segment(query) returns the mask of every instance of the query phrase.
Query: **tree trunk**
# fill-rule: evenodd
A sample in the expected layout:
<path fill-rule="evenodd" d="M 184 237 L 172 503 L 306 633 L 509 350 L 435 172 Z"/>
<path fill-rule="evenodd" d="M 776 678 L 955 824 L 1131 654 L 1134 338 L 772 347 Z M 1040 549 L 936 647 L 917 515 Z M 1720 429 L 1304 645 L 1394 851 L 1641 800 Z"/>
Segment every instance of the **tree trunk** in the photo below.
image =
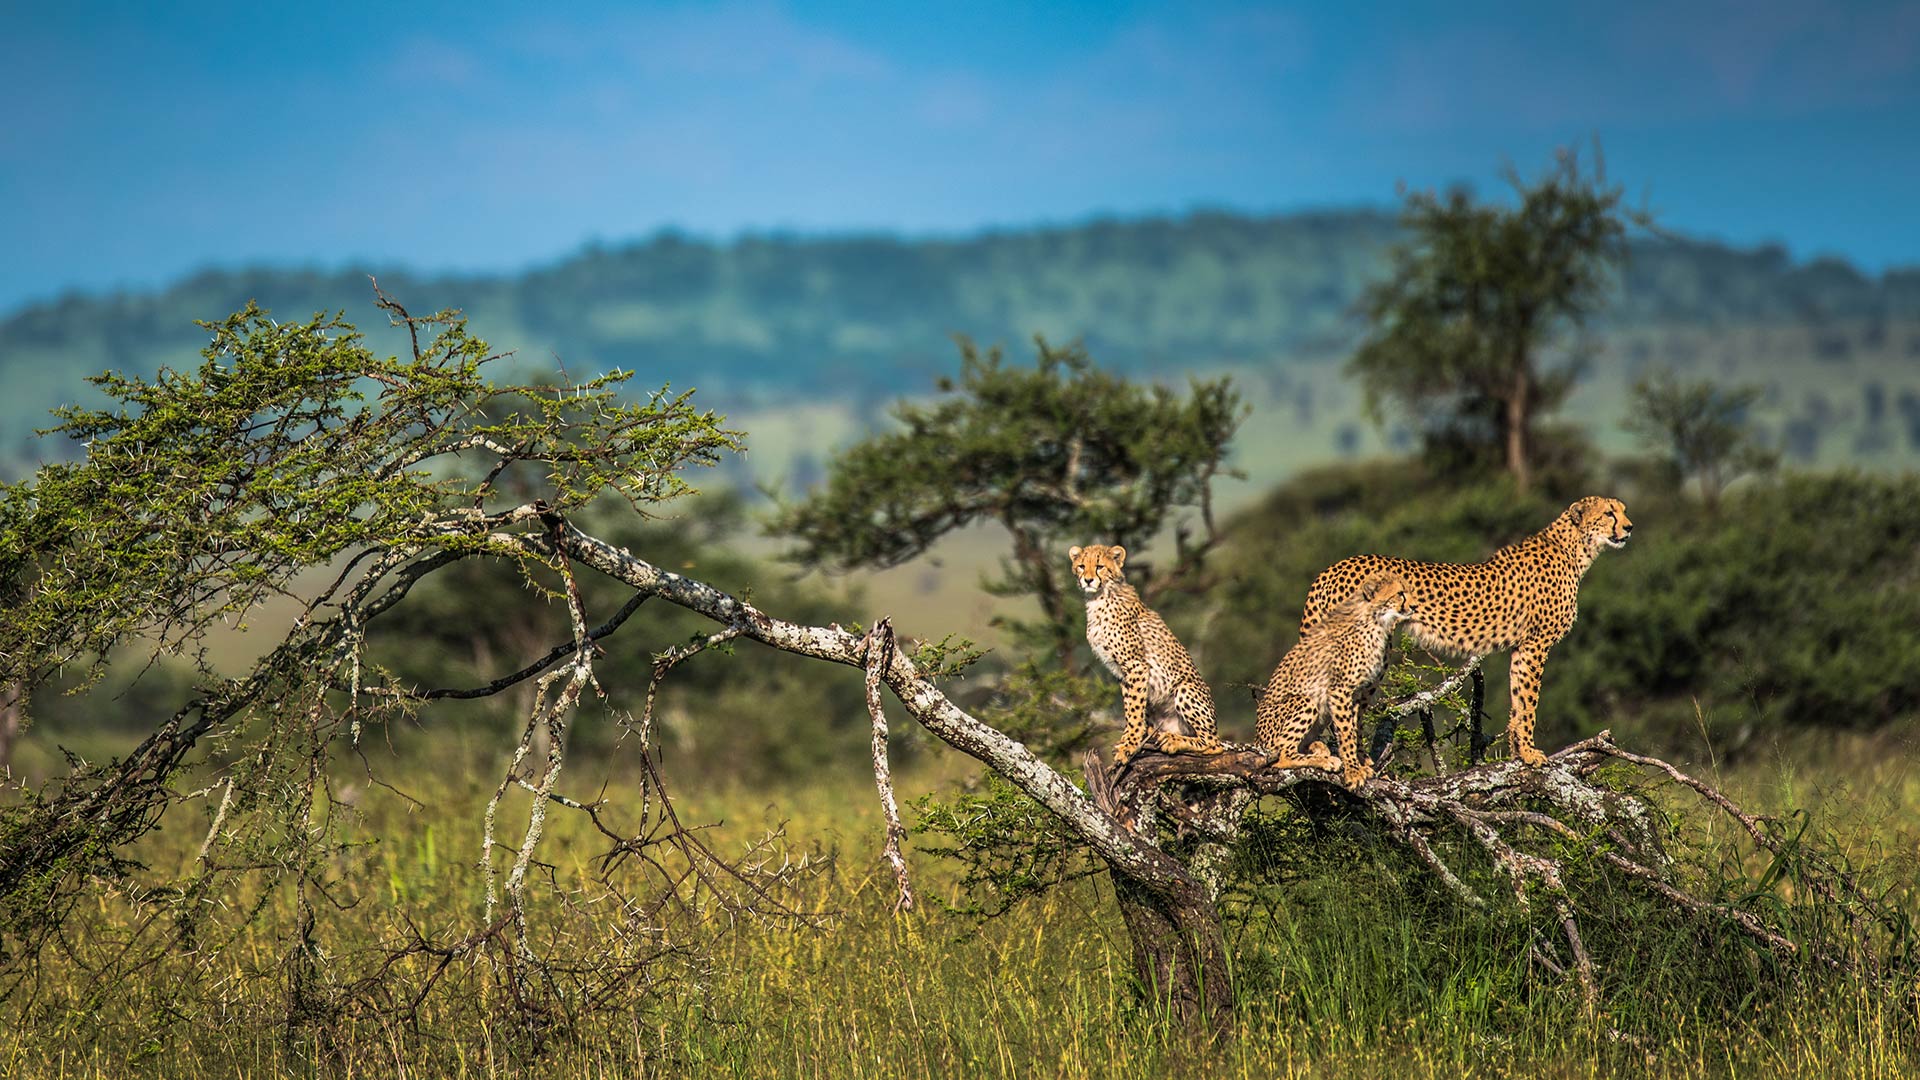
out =
<path fill-rule="evenodd" d="M 1130 938 L 1134 973 L 1145 996 L 1195 1027 L 1209 1026 L 1216 1031 L 1223 1030 L 1230 1017 L 1233 1000 L 1225 940 L 1217 910 L 1196 882 L 1188 895 L 1170 898 L 1116 872 L 1113 876 L 1116 898 Z"/>
<path fill-rule="evenodd" d="M 1717 514 L 1720 490 L 1723 486 L 1718 466 L 1709 466 L 1701 470 L 1699 481 L 1702 495 L 1703 506 L 1709 517 Z"/>
<path fill-rule="evenodd" d="M 1507 468 L 1514 477 L 1518 491 L 1524 495 L 1530 488 L 1530 449 L 1528 436 L 1532 406 L 1531 371 L 1523 353 L 1516 358 L 1512 384 L 1505 405 L 1505 424 Z"/>
<path fill-rule="evenodd" d="M 1172 878 L 1138 878 L 1108 859 L 1116 897 L 1131 944 L 1134 974 L 1141 992 L 1155 1004 L 1186 1020 L 1191 1027 L 1210 1026 L 1215 1032 L 1225 1029 L 1234 1001 L 1224 932 L 1210 890 L 1184 866 Z M 1159 786 L 1130 776 L 1125 791 L 1097 754 L 1087 753 L 1080 763 L 1093 804 L 1113 819 L 1143 833 L 1152 834 Z"/>
<path fill-rule="evenodd" d="M 0 686 L 0 773 L 10 767 L 12 751 L 20 731 L 24 697 L 20 684 L 16 682 Z"/>

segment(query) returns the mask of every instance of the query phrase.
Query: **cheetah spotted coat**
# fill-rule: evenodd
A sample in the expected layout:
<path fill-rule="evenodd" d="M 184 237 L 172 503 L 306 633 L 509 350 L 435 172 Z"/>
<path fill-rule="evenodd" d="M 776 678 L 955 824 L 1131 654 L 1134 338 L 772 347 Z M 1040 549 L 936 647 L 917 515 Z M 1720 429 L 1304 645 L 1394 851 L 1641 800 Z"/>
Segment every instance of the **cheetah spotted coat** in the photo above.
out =
<path fill-rule="evenodd" d="M 1221 751 L 1212 696 L 1187 652 L 1160 616 L 1146 607 L 1121 574 L 1127 552 L 1120 546 L 1089 545 L 1068 550 L 1074 575 L 1087 599 L 1087 639 L 1098 659 L 1121 680 L 1125 728 L 1113 756 L 1116 766 L 1127 763 L 1149 738 L 1164 752 L 1214 753 Z"/>
<path fill-rule="evenodd" d="M 1260 745 L 1273 755 L 1270 764 L 1278 768 L 1309 767 L 1343 771 L 1347 786 L 1358 789 L 1373 773 L 1360 745 L 1359 719 L 1371 690 L 1380 678 L 1392 628 L 1417 614 L 1411 609 L 1408 586 L 1398 574 L 1382 571 L 1370 575 L 1351 596 L 1336 604 L 1300 638 L 1274 671 L 1257 706 L 1257 732 Z M 1315 742 L 1302 757 L 1299 751 L 1302 740 L 1328 715 L 1339 739 L 1340 757 L 1334 758 L 1323 743 Z"/>
<path fill-rule="evenodd" d="M 1623 546 L 1634 528 L 1620 500 L 1590 496 L 1574 503 L 1542 531 L 1498 551 L 1485 563 L 1466 565 L 1422 562 L 1370 555 L 1351 557 L 1323 571 L 1311 585 L 1301 626 L 1303 636 L 1336 605 L 1351 595 L 1369 575 L 1386 569 L 1404 577 L 1419 616 L 1409 627 L 1416 642 L 1435 653 L 1462 658 L 1511 649 L 1509 741 L 1516 756 L 1532 766 L 1544 763 L 1545 755 L 1535 746 L 1534 729 L 1542 671 L 1549 651 L 1575 622 L 1579 582 L 1602 549 Z"/>

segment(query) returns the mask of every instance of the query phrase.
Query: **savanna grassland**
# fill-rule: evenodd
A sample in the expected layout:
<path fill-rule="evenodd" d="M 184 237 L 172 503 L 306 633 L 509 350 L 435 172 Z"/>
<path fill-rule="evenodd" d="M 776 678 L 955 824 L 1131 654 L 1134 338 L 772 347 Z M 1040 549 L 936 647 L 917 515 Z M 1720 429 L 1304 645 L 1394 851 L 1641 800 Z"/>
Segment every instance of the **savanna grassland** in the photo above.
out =
<path fill-rule="evenodd" d="M 1265 226 L 1209 218 L 938 245 L 652 242 L 481 288 L 537 342 L 604 376 L 495 383 L 509 364 L 459 318 L 377 301 L 408 355 L 386 355 L 341 316 L 286 322 L 252 304 L 183 338 L 149 334 L 175 304 L 252 282 L 212 275 L 161 301 L 47 306 L 0 325 L 9 359 L 100 354 L 132 370 L 93 381 L 113 408 L 63 410 L 57 447 L 30 481 L 0 486 L 0 671 L 11 760 L 0 816 L 0 1076 L 1729 1076 L 1896 1077 L 1920 1072 L 1920 474 L 1920 383 L 1912 383 L 1914 275 L 1636 241 L 1620 305 L 1602 308 L 1627 247 L 1620 197 L 1568 159 L 1522 195 L 1537 216 L 1414 193 L 1391 279 L 1365 286 L 1399 233 L 1383 219 Z M 1205 671 L 1228 739 L 1248 737 L 1254 689 L 1292 641 L 1307 583 L 1356 552 L 1473 562 L 1552 523 L 1580 531 L 1579 620 L 1551 647 L 1537 737 L 1548 750 L 1611 729 L 1623 748 L 1673 758 L 1705 785 L 1623 752 L 1483 769 L 1465 678 L 1410 654 L 1389 669 L 1383 697 L 1432 686 L 1425 734 L 1358 794 L 1237 750 L 1173 773 L 1082 771 L 1117 733 L 1116 686 L 1087 648 L 1084 599 L 1063 565 L 1068 544 L 1124 540 L 1128 574 Z M 959 375 L 921 382 L 931 326 L 894 319 L 931 287 L 954 301 L 927 319 L 1046 330 L 1035 362 L 961 341 Z M 892 746 L 918 905 L 900 912 L 873 768 Z M 694 370 L 751 406 L 732 422 L 650 379 L 680 346 L 707 348 Z M 1633 542 L 1581 525 L 1581 497 L 1607 493 L 1632 508 Z M 1360 296 L 1375 327 L 1347 367 L 1272 361 L 1336 357 Z M 156 344 L 183 350 L 210 334 L 201 365 L 145 379 Z M 743 449 L 791 473 L 770 503 L 736 493 L 763 470 Z M 1505 664 L 1486 669 L 1492 728 L 1508 715 Z M 1711 784 L 1768 818 L 1753 821 L 1700 790 Z M 1495 268 L 1487 288 L 1423 290 Z M 755 296 L 772 281 L 804 280 L 806 295 Z M 1605 309 L 1600 345 L 1571 332 Z M 1579 242 L 1538 243 L 1536 217 Z M 1236 374 L 1166 386 L 1171 371 Z M 1386 421 L 1362 433 L 1362 398 Z"/>
<path fill-rule="evenodd" d="M 621 1006 L 545 1032 L 539 1054 L 499 1001 L 484 959 L 457 960 L 411 1021 L 370 1009 L 328 1016 L 291 1012 L 297 915 L 286 887 L 204 898 L 221 909 L 193 947 L 112 986 L 92 984 L 84 967 L 143 922 L 166 923 L 177 899 L 106 892 L 69 929 L 69 957 L 49 963 L 9 997 L 0 1029 L 0 1073 L 10 1077 L 441 1076 L 1361 1076 L 1715 1076 L 1904 1077 L 1920 1066 L 1920 987 L 1870 989 L 1849 979 L 1777 971 L 1729 935 L 1593 934 L 1606 1004 L 1590 1016 L 1573 990 L 1527 960 L 1526 937 L 1500 922 L 1443 901 L 1397 875 L 1395 853 L 1333 834 L 1312 840 L 1313 851 L 1263 849 L 1278 876 L 1228 900 L 1241 1001 L 1227 1036 L 1198 1040 L 1154 1012 L 1132 987 L 1126 943 L 1104 878 L 1079 880 L 987 920 L 945 909 L 966 903 L 950 863 L 909 846 L 921 906 L 896 915 L 891 876 L 877 856 L 882 824 L 871 787 L 844 769 L 812 781 L 746 786 L 684 770 L 674 774 L 688 820 L 724 822 L 709 839 L 725 850 L 778 836 L 767 857 L 809 868 L 793 898 L 805 922 L 687 923 L 687 939 L 708 951 L 660 957 L 650 984 L 621 987 Z M 325 871 L 336 908 L 317 911 L 325 963 L 336 978 L 370 968 L 393 941 L 480 921 L 479 814 L 506 749 L 478 735 L 410 732 L 335 777 L 341 851 Z M 1920 777 L 1912 736 L 1883 733 L 1758 754 L 1716 776 L 1755 809 L 1799 814 L 1865 867 L 1920 848 Z M 609 951 L 623 944 L 593 919 L 587 860 L 601 848 L 582 814 L 555 818 L 542 856 L 583 911 L 543 898 L 536 920 L 550 935 L 606 935 Z M 156 869 L 191 866 L 207 824 L 183 819 L 142 845 L 139 858 Z M 568 786 L 584 797 L 634 784 L 633 764 L 612 747 L 581 760 Z M 907 796 L 965 785 L 969 771 L 950 757 L 924 760 L 901 778 Z M 414 958 L 388 974 L 398 995 L 426 976 L 432 958 Z M 1762 881 L 1767 862 L 1747 857 L 1714 870 Z M 1918 914 L 1910 878 L 1887 881 L 1904 912 Z"/>
<path fill-rule="evenodd" d="M 918 830 L 906 847 L 920 906 L 896 915 L 856 673 L 746 646 L 677 668 L 662 702 L 657 749 L 680 815 L 716 849 L 778 878 L 791 917 L 731 915 L 709 895 L 634 937 L 597 876 L 607 843 L 580 811 L 555 809 L 539 857 L 555 889 L 533 892 L 528 916 L 544 955 L 644 958 L 645 976 L 575 991 L 576 1012 L 533 1025 L 504 996 L 497 954 L 387 956 L 418 937 L 445 946 L 487 922 L 479 855 L 484 806 L 508 763 L 525 703 L 500 700 L 367 732 L 360 753 L 337 755 L 314 818 L 326 834 L 310 930 L 273 837 L 215 857 L 262 865 L 210 894 L 140 892 L 135 882 L 190 882 L 222 793 L 192 772 L 176 788 L 210 787 L 132 851 L 143 869 L 87 899 L 45 960 L 0 1004 L 0 1075 L 26 1077 L 658 1075 L 825 1076 L 1908 1076 L 1920 1067 L 1920 992 L 1907 965 L 1877 978 L 1776 962 L 1727 929 L 1685 918 L 1650 894 L 1596 877 L 1582 885 L 1583 928 L 1600 974 L 1601 1008 L 1589 1014 L 1575 986 L 1534 957 L 1540 923 L 1462 906 L 1393 843 L 1349 821 L 1319 822 L 1274 798 L 1257 814 L 1223 900 L 1239 1002 L 1225 1036 L 1196 1038 L 1138 987 L 1109 877 L 1073 863 L 1067 881 L 982 918 L 1009 898 L 966 881 L 946 833 Z M 1602 556 L 1548 677 L 1541 739 L 1549 749 L 1608 725 L 1631 747 L 1665 754 L 1848 868 L 1902 920 L 1920 919 L 1920 745 L 1913 726 L 1915 480 L 1856 474 L 1797 474 L 1739 486 L 1713 514 L 1676 493 L 1631 495 L 1640 528 L 1627 550 Z M 1340 552 L 1381 549 L 1464 559 L 1552 514 L 1551 497 L 1518 498 L 1500 483 L 1443 484 L 1406 461 L 1305 474 L 1235 517 L 1215 563 L 1233 587 L 1167 604 L 1168 618 L 1204 659 L 1232 739 L 1251 730 L 1243 691 L 1288 640 L 1304 580 Z M 718 500 L 620 535 L 637 550 L 755 594 L 768 609 L 823 622 L 898 601 L 779 573 L 722 542 L 740 532 L 738 504 Z M 473 634 L 494 593 L 458 578 L 420 592 L 384 647 L 403 651 L 415 676 L 459 685 L 564 632 L 548 606 Z M 186 693 L 163 669 L 80 696 L 42 695 L 14 770 L 34 785 L 61 771 L 60 746 L 94 761 L 122 752 Z M 1728 823 L 1667 792 L 1679 878 L 1704 895 L 1775 908 L 1789 926 L 1820 907 L 1791 867 L 1760 853 Z M 643 796 L 638 756 L 605 710 L 582 710 L 560 793 L 630 813 Z M 986 789 L 975 765 L 905 724 L 895 724 L 894 754 L 909 827 Z M 599 664 L 614 710 L 639 708 L 649 656 L 698 630 L 698 620 L 661 610 Z M 202 908 L 192 939 L 152 965 L 102 984 L 89 973 L 137 935 L 166 935 L 184 903 Z M 933 631 L 947 610 L 925 597 L 898 609 Z M 508 791 L 499 820 L 525 822 L 528 796 Z M 1490 678 L 1494 717 L 1505 716 L 1500 666 Z"/>

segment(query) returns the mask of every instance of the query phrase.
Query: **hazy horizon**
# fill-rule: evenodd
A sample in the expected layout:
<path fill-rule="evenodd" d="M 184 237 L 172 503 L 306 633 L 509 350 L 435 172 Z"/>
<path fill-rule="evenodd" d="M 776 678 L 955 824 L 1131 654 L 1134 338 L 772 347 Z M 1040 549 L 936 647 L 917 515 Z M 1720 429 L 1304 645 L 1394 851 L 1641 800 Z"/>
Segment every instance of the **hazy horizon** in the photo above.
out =
<path fill-rule="evenodd" d="M 590 237 L 563 250 L 510 265 L 488 266 L 437 266 L 412 263 L 403 258 L 383 259 L 351 254 L 337 258 L 275 261 L 260 259 L 189 266 L 150 280 L 72 286 L 52 295 L 25 297 L 8 306 L 0 303 L 0 321 L 31 309 L 75 298 L 94 299 L 125 295 L 160 293 L 202 275 L 226 273 L 406 274 L 425 280 L 506 280 L 562 265 L 593 250 L 619 251 L 646 246 L 670 235 L 688 242 L 724 248 L 758 239 L 804 243 L 877 238 L 902 243 L 962 243 L 990 236 L 1071 230 L 1104 222 L 1127 224 L 1181 220 L 1213 213 L 1261 220 L 1286 219 L 1325 215 L 1398 214 L 1396 204 L 1323 206 L 1265 212 L 1207 204 L 1181 210 L 1128 213 L 1092 212 L 1071 218 L 987 224 L 949 229 L 827 228 L 745 227 L 726 233 L 698 231 L 668 224 L 637 235 Z M 1836 260 L 1875 282 L 1893 274 L 1920 271 L 1920 256 L 1878 267 L 1865 266 L 1842 253 L 1798 252 L 1778 241 L 1763 240 L 1741 243 L 1676 227 L 1662 230 L 1685 242 L 1720 245 L 1742 253 L 1773 247 L 1782 249 L 1794 265 Z"/>

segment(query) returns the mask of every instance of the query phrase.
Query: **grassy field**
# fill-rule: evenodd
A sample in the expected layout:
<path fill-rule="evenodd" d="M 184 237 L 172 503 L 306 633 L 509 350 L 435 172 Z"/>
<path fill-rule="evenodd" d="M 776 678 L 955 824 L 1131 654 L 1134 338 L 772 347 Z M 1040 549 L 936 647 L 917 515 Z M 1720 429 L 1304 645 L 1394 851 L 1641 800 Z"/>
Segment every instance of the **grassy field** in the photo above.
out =
<path fill-rule="evenodd" d="M 891 875 L 878 857 L 881 822 L 870 784 L 852 772 L 801 785 L 752 790 L 693 775 L 676 776 L 686 819 L 724 822 L 707 841 L 729 853 L 772 835 L 775 862 L 812 868 L 790 899 L 816 919 L 687 921 L 676 933 L 698 953 L 667 954 L 535 1054 L 503 1004 L 488 960 L 453 961 L 413 1022 L 364 1006 L 288 1027 L 298 914 L 290 887 L 247 875 L 198 901 L 211 911 L 198 935 L 163 962 L 99 984 L 87 966 L 108 963 L 137 932 L 165 932 L 183 901 L 107 890 L 78 917 L 66 951 L 0 1004 L 0 1077 L 450 1076 L 1268 1076 L 1449 1077 L 1725 1076 L 1904 1077 L 1920 1069 L 1920 987 L 1756 977 L 1753 986 L 1705 986 L 1716 943 L 1589 931 L 1609 996 L 1600 1015 L 1587 1016 L 1573 991 L 1528 964 L 1509 927 L 1394 883 L 1376 858 L 1227 905 L 1242 1003 L 1227 1037 L 1196 1042 L 1141 1002 L 1132 985 L 1126 939 L 1104 878 L 1083 879 L 986 922 L 945 909 L 964 902 L 950 863 L 909 849 L 921 908 L 895 916 Z M 451 937 L 481 923 L 480 812 L 507 750 L 473 738 L 415 735 L 390 755 L 359 762 L 335 776 L 334 839 L 347 846 L 317 872 L 334 904 L 317 903 L 313 965 L 338 984 L 368 973 L 411 926 L 429 937 Z M 1739 796 L 1773 812 L 1804 811 L 1863 867 L 1920 849 L 1920 759 L 1912 739 L 1880 734 L 1781 755 L 1720 778 Z M 541 851 L 559 890 L 536 905 L 535 938 L 551 949 L 608 957 L 658 945 L 632 941 L 588 872 L 602 844 L 579 813 L 556 813 Z M 562 789 L 580 798 L 632 796 L 633 766 L 616 752 L 580 747 Z M 208 816 L 183 812 L 139 854 L 157 872 L 192 865 Z M 902 776 L 903 796 L 952 790 L 967 780 L 968 763 L 943 754 Z M 399 999 L 422 983 L 432 958 L 415 958 L 387 973 Z M 45 769 L 51 734 L 28 745 L 28 771 Z M 524 820 L 526 804 L 509 795 L 502 821 Z M 1910 878 L 1898 902 L 1917 915 Z"/>

